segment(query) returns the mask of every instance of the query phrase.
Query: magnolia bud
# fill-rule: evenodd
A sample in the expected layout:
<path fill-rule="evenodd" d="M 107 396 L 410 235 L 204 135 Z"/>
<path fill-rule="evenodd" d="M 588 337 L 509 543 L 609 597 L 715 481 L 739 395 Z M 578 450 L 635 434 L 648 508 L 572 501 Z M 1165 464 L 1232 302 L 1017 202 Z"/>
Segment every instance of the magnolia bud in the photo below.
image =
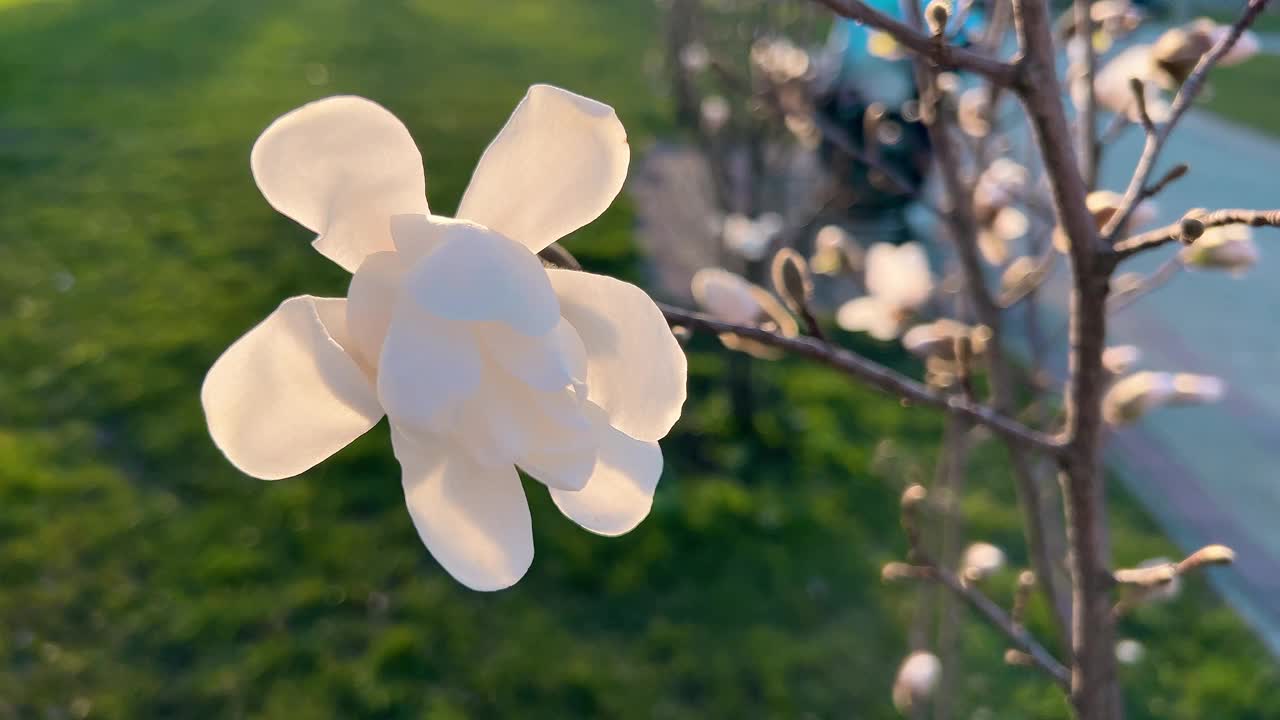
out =
<path fill-rule="evenodd" d="M 828 225 L 821 228 L 814 237 L 814 253 L 810 259 L 810 266 L 813 272 L 825 275 L 837 275 L 843 273 L 854 273 L 861 272 L 863 268 L 863 256 L 862 249 L 841 227 L 834 225 Z"/>
<path fill-rule="evenodd" d="M 938 685 L 943 669 L 940 660 L 930 652 L 916 651 L 907 656 L 899 668 L 893 688 L 893 702 L 899 712 L 906 713 L 927 701 Z"/>
<path fill-rule="evenodd" d="M 1184 573 L 1204 567 L 1214 565 L 1231 564 L 1235 559 L 1235 552 L 1225 545 L 1213 544 L 1200 549 L 1180 562 L 1177 567 L 1179 573 Z"/>
<path fill-rule="evenodd" d="M 954 349 L 958 338 L 968 337 L 970 330 L 968 326 L 950 319 L 943 318 L 933 322 L 914 326 L 903 335 L 902 340 L 903 347 L 909 352 L 921 358 L 937 357 L 947 360 L 956 360 Z"/>
<path fill-rule="evenodd" d="M 925 17 L 929 31 L 934 36 L 939 36 L 944 33 L 951 13 L 951 3 L 947 0 L 932 0 L 927 6 L 925 12 Z"/>
<path fill-rule="evenodd" d="M 1258 261 L 1258 251 L 1252 239 L 1252 232 L 1249 226 L 1238 224 L 1209 228 L 1203 231 L 1202 235 L 1191 244 L 1180 251 L 1180 259 L 1187 267 L 1206 269 L 1225 269 L 1238 275 L 1253 266 Z"/>
<path fill-rule="evenodd" d="M 927 500 L 928 493 L 925 487 L 919 484 L 913 484 L 904 491 L 901 497 L 901 506 L 904 512 L 914 512 L 918 506 Z"/>
<path fill-rule="evenodd" d="M 975 542 L 964 551 L 961 567 L 961 575 L 968 581 L 977 582 L 998 572 L 1005 566 L 1006 558 L 1005 553 L 997 546 L 984 542 Z"/>
<path fill-rule="evenodd" d="M 1205 232 L 1206 228 L 1202 221 L 1195 218 L 1188 217 L 1183 219 L 1180 224 L 1180 239 L 1185 243 L 1190 243 L 1201 237 Z"/>
<path fill-rule="evenodd" d="M 803 313 L 812 299 L 813 287 L 807 263 L 799 253 L 790 248 L 784 248 L 774 255 L 771 267 L 771 277 L 775 290 L 792 312 L 798 314 Z"/>
<path fill-rule="evenodd" d="M 1103 399 L 1103 414 L 1107 422 L 1113 425 L 1125 424 L 1135 421 L 1153 409 L 1168 403 L 1175 393 L 1173 377 L 1170 373 L 1144 371 L 1125 377 L 1118 381 L 1108 390 Z"/>

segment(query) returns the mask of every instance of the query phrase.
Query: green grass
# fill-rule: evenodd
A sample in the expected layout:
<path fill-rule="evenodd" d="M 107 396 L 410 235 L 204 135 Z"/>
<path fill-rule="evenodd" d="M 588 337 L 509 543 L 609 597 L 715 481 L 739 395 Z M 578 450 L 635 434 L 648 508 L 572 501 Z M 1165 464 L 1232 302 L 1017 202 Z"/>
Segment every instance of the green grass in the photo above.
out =
<path fill-rule="evenodd" d="M 307 232 L 271 211 L 252 185 L 246 160 L 255 135 L 275 116 L 321 95 L 352 92 L 375 98 L 403 117 L 423 149 L 433 207 L 451 211 L 481 150 L 531 82 L 558 83 L 617 105 L 637 147 L 667 127 L 643 70 L 656 26 L 651 3 L 550 0 L 504 4 L 350 0 L 4 0 L 0 7 L 0 316 L 0 717 L 204 718 L 721 717 L 895 717 L 887 697 L 915 594 L 878 584 L 878 566 L 904 551 L 894 507 L 906 479 L 927 472 L 941 422 L 804 365 L 776 364 L 754 369 L 759 412 L 736 416 L 725 388 L 726 356 L 707 340 L 691 352 L 691 403 L 667 449 L 668 468 L 649 521 L 624 539 L 595 539 L 571 524 L 531 485 L 538 556 L 528 577 L 513 590 L 487 596 L 466 591 L 440 572 L 409 523 L 384 426 L 302 478 L 264 484 L 236 474 L 207 439 L 196 395 L 204 372 L 225 346 L 291 294 L 343 295 L 347 277 L 309 248 Z M 1148 661 L 1126 671 L 1136 718 L 1242 718 L 1280 715 L 1280 677 L 1242 625 L 1195 579 L 1179 601 L 1139 612 L 1123 629 L 1148 644 Z M 1002 642 L 973 622 L 965 627 L 965 677 L 957 717 L 1050 718 L 1064 715 L 1062 700 L 1030 671 L 1001 665 Z M 1023 560 L 1010 484 L 994 447 L 981 449 L 965 506 L 972 535 L 993 540 Z M 592 270 L 635 275 L 628 208 L 621 204 L 569 243 Z M 1172 551 L 1132 505 L 1117 497 L 1115 541 L 1123 563 Z M 1012 572 L 992 587 L 1006 601 Z"/>
<path fill-rule="evenodd" d="M 1272 90 L 1280 76 L 1280 56 L 1268 55 L 1259 55 L 1238 66 L 1214 69 L 1211 78 L 1211 96 L 1207 104 L 1207 108 L 1231 120 L 1273 135 L 1280 135 L 1280 98 Z"/>

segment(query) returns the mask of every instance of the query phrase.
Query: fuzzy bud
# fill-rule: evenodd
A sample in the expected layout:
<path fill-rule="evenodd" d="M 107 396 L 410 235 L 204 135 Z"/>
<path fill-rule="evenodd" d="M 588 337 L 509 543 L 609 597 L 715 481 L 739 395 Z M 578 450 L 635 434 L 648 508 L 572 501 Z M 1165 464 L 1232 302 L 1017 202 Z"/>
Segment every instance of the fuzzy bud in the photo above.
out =
<path fill-rule="evenodd" d="M 1103 414 L 1107 422 L 1113 425 L 1127 424 L 1135 421 L 1150 411 L 1168 403 L 1175 393 L 1172 374 L 1144 371 L 1125 377 L 1118 381 L 1108 390 L 1103 399 Z"/>
<path fill-rule="evenodd" d="M 946 31 L 946 27 L 951 13 L 951 3 L 947 0 L 931 0 L 927 6 L 925 12 L 925 18 L 930 34 L 936 37 L 941 35 Z"/>
<path fill-rule="evenodd" d="M 1000 571 L 1005 566 L 1006 558 L 1004 551 L 994 545 L 984 542 L 976 542 L 967 547 L 962 556 L 961 575 L 966 581 L 973 582 L 980 581 Z"/>
<path fill-rule="evenodd" d="M 901 507 L 904 512 L 913 512 L 923 503 L 927 500 L 928 493 L 925 487 L 919 484 L 913 484 L 906 488 L 901 497 Z"/>
<path fill-rule="evenodd" d="M 1195 218 L 1187 217 L 1182 220 L 1180 224 L 1180 237 L 1183 243 L 1190 243 L 1201 237 L 1205 232 L 1206 228 L 1202 221 Z"/>
<path fill-rule="evenodd" d="M 1224 565 L 1233 563 L 1236 555 L 1232 549 L 1224 545 L 1214 544 L 1202 548 L 1186 558 L 1178 564 L 1177 569 L 1180 574 L 1213 565 Z"/>
<path fill-rule="evenodd" d="M 941 662 L 932 652 L 916 651 L 909 655 L 903 662 L 898 671 L 893 688 L 893 701 L 896 708 L 905 714 L 927 702 L 937 687 L 943 670 Z"/>

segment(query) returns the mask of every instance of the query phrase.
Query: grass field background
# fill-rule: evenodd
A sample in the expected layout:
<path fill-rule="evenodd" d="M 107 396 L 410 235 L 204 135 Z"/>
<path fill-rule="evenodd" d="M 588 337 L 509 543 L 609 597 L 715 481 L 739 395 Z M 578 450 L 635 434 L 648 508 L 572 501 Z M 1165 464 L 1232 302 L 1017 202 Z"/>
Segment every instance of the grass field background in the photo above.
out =
<path fill-rule="evenodd" d="M 900 487 L 929 468 L 941 422 L 805 365 L 773 364 L 756 371 L 759 414 L 735 418 L 723 387 L 724 355 L 710 342 L 691 350 L 691 402 L 666 448 L 668 465 L 650 520 L 624 539 L 593 538 L 567 521 L 532 484 L 537 557 L 528 577 L 513 590 L 485 596 L 464 590 L 442 572 L 421 545 L 409 521 L 384 425 L 302 478 L 263 484 L 235 473 L 208 441 L 197 398 L 204 371 L 227 345 L 291 294 L 345 295 L 347 276 L 311 249 L 307 232 L 271 210 L 251 183 L 247 154 L 256 135 L 280 113 L 325 94 L 356 93 L 378 100 L 404 119 L 424 152 L 432 208 L 452 212 L 476 159 L 531 82 L 551 82 L 616 105 L 638 154 L 650 138 L 668 134 L 664 103 L 647 74 L 657 26 L 653 3 L 549 0 L 502 4 L 407 0 L 1 0 L 0 5 L 0 342 L 0 718 L 534 718 L 893 717 L 888 688 L 903 652 L 914 592 L 879 585 L 879 565 L 904 551 L 894 509 Z M 1250 718 L 1280 715 L 1280 685 L 1275 666 L 1234 616 L 1195 579 L 1179 600 L 1138 612 L 1121 631 L 1147 645 L 1147 659 L 1125 670 L 1137 718 Z M 964 630 L 965 677 L 955 717 L 1052 718 L 1066 714 L 1055 692 L 1028 670 L 1003 666 L 1001 640 L 977 624 Z M 1024 558 L 1009 481 L 994 447 L 979 451 L 965 508 L 970 533 L 1008 547 L 1015 564 Z M 568 243 L 590 269 L 643 279 L 625 200 Z M 1115 542 L 1122 563 L 1174 552 L 1126 498 L 1117 496 Z M 899 366 L 908 361 L 886 346 L 863 349 Z M 991 592 L 1007 601 L 1013 572 L 996 579 Z"/>

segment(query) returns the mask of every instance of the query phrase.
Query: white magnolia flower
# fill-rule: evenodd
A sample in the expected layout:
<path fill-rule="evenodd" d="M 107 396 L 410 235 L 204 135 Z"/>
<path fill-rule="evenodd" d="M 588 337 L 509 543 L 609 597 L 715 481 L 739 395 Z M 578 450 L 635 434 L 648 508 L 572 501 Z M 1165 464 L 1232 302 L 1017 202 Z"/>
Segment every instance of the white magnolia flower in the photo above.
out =
<path fill-rule="evenodd" d="M 902 335 L 902 346 L 910 353 L 921 358 L 938 358 L 948 361 L 957 360 L 956 347 L 957 341 L 963 338 L 969 338 L 971 354 L 981 354 L 985 349 L 988 331 L 984 328 L 973 328 L 963 323 L 947 318 L 941 318 L 932 322 L 913 326 Z"/>
<path fill-rule="evenodd" d="M 962 558 L 961 572 L 966 579 L 972 581 L 979 581 L 994 574 L 1004 568 L 1006 563 L 1006 557 L 1004 551 L 1000 548 L 987 542 L 975 542 L 967 547 Z"/>
<path fill-rule="evenodd" d="M 902 713 L 907 713 L 914 707 L 927 701 L 937 687 L 943 671 L 941 661 L 933 654 L 926 651 L 914 651 L 904 660 L 899 669 L 894 683 L 892 696 L 895 707 Z"/>
<path fill-rule="evenodd" d="M 768 77 L 775 83 L 781 83 L 801 78 L 810 70 L 810 55 L 786 38 L 778 38 L 761 38 L 752 45 L 750 55 L 752 62 Z"/>
<path fill-rule="evenodd" d="M 1164 406 L 1178 406 L 1208 404 L 1219 401 L 1225 393 L 1225 383 L 1218 377 L 1191 374 L 1143 371 L 1128 376 L 1116 382 L 1108 391 L 1103 399 L 1104 418 L 1111 424 L 1123 424 L 1136 420 L 1152 410 Z"/>
<path fill-rule="evenodd" d="M 879 340 L 891 340 L 897 337 L 912 314 L 928 300 L 933 290 L 933 282 L 924 248 L 918 243 L 912 242 L 897 246 L 886 243 L 875 243 L 866 254 L 866 268 L 865 283 L 868 294 L 845 303 L 837 311 L 837 323 L 846 330 L 867 332 Z"/>
<path fill-rule="evenodd" d="M 1168 119 L 1171 107 L 1157 79 L 1158 73 L 1152 57 L 1152 45 L 1137 44 L 1123 50 L 1101 67 L 1095 78 L 1095 94 L 1099 106 L 1117 114 L 1121 114 L 1136 123 L 1139 117 L 1136 101 L 1130 82 L 1132 78 L 1136 78 L 1143 83 L 1145 104 L 1152 121 L 1159 123 Z M 1072 82 L 1072 97 L 1078 108 L 1083 106 L 1086 85 L 1081 77 Z"/>
<path fill-rule="evenodd" d="M 1000 283 L 1002 291 L 1007 293 L 1019 290 L 1026 284 L 1038 281 L 1040 276 L 1043 272 L 1037 259 L 1033 257 L 1024 255 L 1016 258 L 1008 265 L 1001 277 Z"/>
<path fill-rule="evenodd" d="M 957 123 L 961 130 L 972 137 L 979 138 L 985 137 L 992 131 L 989 116 L 990 105 L 988 101 L 990 94 L 985 86 L 974 86 L 963 91 L 959 97 L 957 107 Z"/>
<path fill-rule="evenodd" d="M 1024 166 L 1006 158 L 999 158 L 991 163 L 980 175 L 975 185 L 974 201 L 979 215 L 988 214 L 1014 203 L 1025 190 L 1030 180 L 1030 173 Z"/>
<path fill-rule="evenodd" d="M 996 211 L 988 223 L 979 228 L 978 237 L 978 247 L 985 261 L 995 266 L 1003 265 L 1009 258 L 1011 244 L 1026 234 L 1029 227 L 1029 220 L 1022 211 L 1012 206 L 1006 206 Z"/>
<path fill-rule="evenodd" d="M 692 294 L 699 306 L 718 319 L 738 325 L 755 326 L 789 337 L 795 337 L 799 330 L 797 321 L 772 294 L 742 277 L 721 268 L 704 268 L 695 273 L 691 285 Z M 744 352 L 761 359 L 776 359 L 782 355 L 781 350 L 732 333 L 723 333 L 719 336 L 722 343 L 730 349 Z"/>
<path fill-rule="evenodd" d="M 641 289 L 608 277 L 543 267 L 534 253 L 599 216 L 622 188 L 630 156 L 624 131 L 610 107 L 556 88 L 534 85 L 480 160 L 454 220 L 429 214 L 421 157 L 405 126 L 383 107 L 359 97 L 334 97 L 306 105 L 277 119 L 259 138 L 250 157 L 255 180 L 269 204 L 318 234 L 315 249 L 354 274 L 347 298 L 293 297 L 232 345 L 210 369 L 201 392 L 211 437 L 236 467 L 257 478 L 278 479 L 300 474 L 339 450 L 388 416 L 410 515 L 426 547 L 448 572 L 469 588 L 489 591 L 512 585 L 527 571 L 533 556 L 530 516 L 517 466 L 545 484 L 561 511 L 587 529 L 607 536 L 628 532 L 648 513 L 663 461 L 657 442 L 673 426 L 685 397 L 686 360 L 657 307 Z"/>
<path fill-rule="evenodd" d="M 757 261 L 763 259 L 769 249 L 772 240 L 783 228 L 783 218 L 775 212 L 765 212 L 754 220 L 742 214 L 734 213 L 725 217 L 722 227 L 722 235 L 725 246 L 734 253 L 748 260 Z"/>
<path fill-rule="evenodd" d="M 1207 228 L 1203 234 L 1190 245 L 1180 250 L 1180 258 L 1187 267 L 1202 269 L 1224 269 L 1240 275 L 1257 263 L 1259 256 L 1257 248 L 1252 238 L 1252 230 L 1249 226 L 1240 224 Z"/>

